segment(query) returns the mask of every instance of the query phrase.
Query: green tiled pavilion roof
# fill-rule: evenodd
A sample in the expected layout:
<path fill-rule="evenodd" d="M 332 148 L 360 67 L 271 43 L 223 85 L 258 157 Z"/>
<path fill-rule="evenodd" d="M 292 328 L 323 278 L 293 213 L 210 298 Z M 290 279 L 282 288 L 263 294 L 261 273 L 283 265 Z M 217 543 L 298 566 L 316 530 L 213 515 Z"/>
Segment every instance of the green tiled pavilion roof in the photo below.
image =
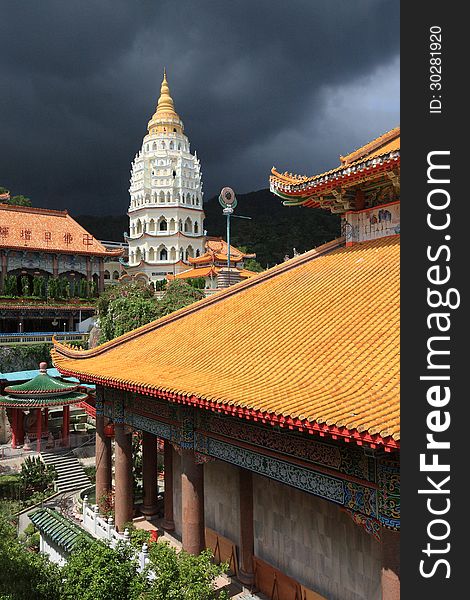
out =
<path fill-rule="evenodd" d="M 0 406 L 6 406 L 16 408 L 35 408 L 55 406 L 63 406 L 80 402 L 88 398 L 88 394 L 79 392 L 72 392 L 67 394 L 51 396 L 41 395 L 31 397 L 25 396 L 15 397 L 10 395 L 0 396 Z"/>
<path fill-rule="evenodd" d="M 29 515 L 30 519 L 43 536 L 47 536 L 52 541 L 66 552 L 70 553 L 78 540 L 79 536 L 84 535 L 93 540 L 91 535 L 80 527 L 56 511 L 49 508 L 42 508 Z"/>
<path fill-rule="evenodd" d="M 0 396 L 0 406 L 5 406 L 21 408 L 45 407 L 49 406 L 72 404 L 87 399 L 87 393 L 77 392 L 80 383 L 64 381 L 60 379 L 52 377 L 47 374 L 47 363 L 41 362 L 39 374 L 27 382 L 20 384 L 5 387 L 5 396 Z"/>
<path fill-rule="evenodd" d="M 46 370 L 44 369 L 34 378 L 24 383 L 6 387 L 5 390 L 9 394 L 25 396 L 36 395 L 47 395 L 60 394 L 70 392 L 74 392 L 77 388 L 79 384 L 72 382 L 68 382 L 59 380 L 48 375 Z"/>

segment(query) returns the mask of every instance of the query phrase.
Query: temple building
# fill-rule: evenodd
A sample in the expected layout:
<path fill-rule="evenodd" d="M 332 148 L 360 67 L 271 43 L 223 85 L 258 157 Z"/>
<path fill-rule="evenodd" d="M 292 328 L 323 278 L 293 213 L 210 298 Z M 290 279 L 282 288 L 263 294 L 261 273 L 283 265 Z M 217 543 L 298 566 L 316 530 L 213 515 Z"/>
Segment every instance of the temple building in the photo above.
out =
<path fill-rule="evenodd" d="M 165 72 L 161 86 L 161 91 L 156 110 L 148 124 L 148 134 L 144 137 L 141 149 L 133 161 L 130 185 L 129 225 L 130 229 L 127 239 L 129 246 L 129 261 L 125 271 L 134 278 L 152 282 L 166 278 L 168 274 L 175 275 L 186 269 L 189 259 L 199 256 L 204 250 L 204 236 L 203 223 L 204 219 L 202 183 L 200 164 L 196 154 L 191 153 L 188 137 L 184 133 L 183 122 L 175 110 Z"/>
<path fill-rule="evenodd" d="M 103 291 L 105 284 L 105 266 L 108 261 L 116 261 L 124 253 L 122 248 L 108 249 L 83 228 L 65 211 L 0 204 L 0 294 L 10 297 L 0 299 L 0 332 L 51 331 L 73 331 L 78 321 L 94 314 L 94 307 L 85 303 L 73 302 L 48 302 L 50 294 L 49 283 L 51 279 L 62 279 L 67 284 L 69 297 L 79 297 L 83 281 L 86 285 L 89 293 L 92 283 L 97 292 Z M 41 280 L 43 302 L 39 298 L 35 281 Z M 21 303 L 14 298 L 23 296 Z M 9 289 L 12 279 L 14 290 Z"/>
<path fill-rule="evenodd" d="M 205 243 L 205 253 L 199 256 L 187 259 L 192 267 L 179 273 L 178 275 L 168 275 L 167 280 L 178 279 L 188 279 L 205 278 L 205 290 L 212 290 L 226 287 L 253 276 L 257 273 L 244 268 L 244 263 L 246 259 L 256 258 L 256 254 L 252 253 L 248 254 L 231 245 L 230 248 L 230 274 L 228 271 L 228 247 L 226 242 L 220 237 L 208 237 Z"/>
<path fill-rule="evenodd" d="M 91 350 L 78 350 L 57 342 L 51 354 L 59 372 L 96 385 L 96 439 L 97 463 L 96 498 L 111 488 L 111 443 L 105 432 L 111 421 L 115 436 L 115 521 L 120 530 L 132 517 L 134 506 L 132 479 L 132 432 L 143 431 L 143 474 L 144 500 L 140 511 L 150 517 L 156 511 L 157 439 L 164 440 L 165 514 L 163 527 L 174 532 L 188 552 L 197 553 L 207 546 L 215 549 L 217 557 L 230 562 L 239 580 L 275 600 L 397 600 L 399 596 L 399 544 L 400 534 L 399 455 L 400 442 L 399 375 L 399 133 L 397 129 L 345 157 L 337 169 L 310 178 L 272 173 L 270 188 L 286 202 L 328 207 L 342 215 L 345 235 Z"/>

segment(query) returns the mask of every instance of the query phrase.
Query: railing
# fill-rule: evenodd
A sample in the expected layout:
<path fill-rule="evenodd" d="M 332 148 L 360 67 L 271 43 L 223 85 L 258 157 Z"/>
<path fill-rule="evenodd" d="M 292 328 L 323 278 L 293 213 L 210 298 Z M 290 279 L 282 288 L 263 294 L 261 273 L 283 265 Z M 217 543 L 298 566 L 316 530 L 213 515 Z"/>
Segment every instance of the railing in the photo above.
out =
<path fill-rule="evenodd" d="M 83 501 L 82 518 L 83 516 L 82 527 L 94 537 L 102 540 L 108 542 L 112 549 L 120 542 L 130 544 L 130 536 L 129 531 L 126 527 L 122 535 L 115 529 L 112 517 L 100 517 L 98 505 L 88 505 L 88 496 L 85 496 Z M 136 554 L 138 562 L 138 571 L 142 573 L 148 561 L 148 544 L 143 544 L 141 551 Z"/>
<path fill-rule="evenodd" d="M 5 345 L 30 344 L 43 343 L 52 343 L 52 339 L 53 335 L 58 341 L 76 341 L 84 343 L 88 342 L 89 333 L 73 332 L 29 332 L 27 333 L 0 333 L 0 346 Z"/>

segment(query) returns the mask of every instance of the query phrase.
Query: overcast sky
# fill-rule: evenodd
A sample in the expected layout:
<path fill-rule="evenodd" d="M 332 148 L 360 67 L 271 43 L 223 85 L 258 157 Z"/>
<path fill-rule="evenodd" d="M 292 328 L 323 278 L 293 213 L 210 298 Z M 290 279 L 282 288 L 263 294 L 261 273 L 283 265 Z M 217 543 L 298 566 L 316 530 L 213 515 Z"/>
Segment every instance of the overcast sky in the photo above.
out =
<path fill-rule="evenodd" d="M 118 214 L 127 211 L 130 163 L 140 147 L 156 103 L 165 65 L 175 106 L 185 124 L 185 131 L 201 160 L 206 200 L 227 184 L 240 193 L 267 187 L 271 167 L 309 175 L 338 165 L 338 155 L 346 153 L 399 124 L 399 3 L 395 0 L 45 0 L 0 0 L 0 184 L 32 198 L 34 205 L 68 210 L 73 214 Z"/>

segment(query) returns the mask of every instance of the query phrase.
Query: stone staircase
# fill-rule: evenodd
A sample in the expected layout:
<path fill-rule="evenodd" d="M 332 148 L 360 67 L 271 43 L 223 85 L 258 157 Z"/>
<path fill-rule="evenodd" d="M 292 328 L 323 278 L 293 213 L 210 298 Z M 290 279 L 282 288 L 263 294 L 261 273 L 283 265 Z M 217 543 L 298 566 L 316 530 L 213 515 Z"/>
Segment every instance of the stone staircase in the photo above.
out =
<path fill-rule="evenodd" d="M 41 460 L 47 465 L 52 465 L 56 468 L 57 474 L 56 486 L 58 492 L 67 492 L 86 488 L 90 486 L 91 482 L 84 469 L 76 457 L 71 451 L 66 450 L 59 452 L 41 452 Z"/>

